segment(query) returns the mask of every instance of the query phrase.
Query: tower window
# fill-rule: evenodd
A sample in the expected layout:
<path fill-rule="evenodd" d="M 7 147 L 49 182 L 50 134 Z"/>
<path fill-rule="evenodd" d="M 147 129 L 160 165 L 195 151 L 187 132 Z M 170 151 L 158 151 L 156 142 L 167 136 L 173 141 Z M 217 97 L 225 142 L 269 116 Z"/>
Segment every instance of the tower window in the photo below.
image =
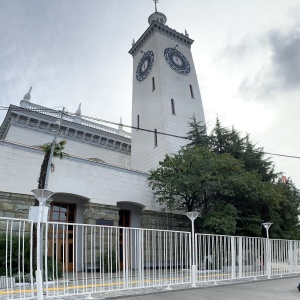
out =
<path fill-rule="evenodd" d="M 171 99 L 171 110 L 173 115 L 175 115 L 175 106 L 174 99 Z"/>
<path fill-rule="evenodd" d="M 137 115 L 137 129 L 141 128 L 140 127 L 140 117 L 141 116 Z"/>
<path fill-rule="evenodd" d="M 154 132 L 154 145 L 156 148 L 158 144 L 157 137 L 157 129 L 155 129 Z"/>
<path fill-rule="evenodd" d="M 156 90 L 155 89 L 155 79 L 156 78 L 152 77 L 152 91 Z"/>
<path fill-rule="evenodd" d="M 190 89 L 191 97 L 194 98 L 193 88 L 192 85 L 189 85 Z"/>

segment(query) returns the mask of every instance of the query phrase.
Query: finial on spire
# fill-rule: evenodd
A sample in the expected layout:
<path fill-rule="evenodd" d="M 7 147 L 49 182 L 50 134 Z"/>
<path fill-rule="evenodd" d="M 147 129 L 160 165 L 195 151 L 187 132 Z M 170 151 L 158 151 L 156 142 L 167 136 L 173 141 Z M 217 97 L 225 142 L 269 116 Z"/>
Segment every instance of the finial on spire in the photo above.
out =
<path fill-rule="evenodd" d="M 186 28 L 185 30 L 185 36 L 189 37 L 189 33 L 188 35 Z"/>
<path fill-rule="evenodd" d="M 160 1 L 158 0 L 153 0 L 155 4 L 155 12 L 157 12 L 157 3 Z"/>
<path fill-rule="evenodd" d="M 28 92 L 24 95 L 23 100 L 30 101 L 31 99 L 31 94 L 32 86 L 31 86 Z"/>
<path fill-rule="evenodd" d="M 122 121 L 122 117 L 120 117 L 120 122 L 118 126 L 119 130 L 123 131 L 124 130 L 123 127 Z"/>
<path fill-rule="evenodd" d="M 80 103 L 78 108 L 76 112 L 76 115 L 79 115 L 80 117 L 81 113 L 81 103 Z"/>
<path fill-rule="evenodd" d="M 132 47 L 135 43 L 135 40 L 133 38 L 132 45 Z"/>

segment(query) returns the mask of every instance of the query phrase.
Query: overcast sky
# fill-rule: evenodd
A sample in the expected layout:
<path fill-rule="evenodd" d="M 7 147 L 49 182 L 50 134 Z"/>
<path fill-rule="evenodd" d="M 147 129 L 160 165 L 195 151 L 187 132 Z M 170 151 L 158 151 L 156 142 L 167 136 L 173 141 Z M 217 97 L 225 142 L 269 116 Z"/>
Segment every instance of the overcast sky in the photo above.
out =
<path fill-rule="evenodd" d="M 209 126 L 214 126 L 217 115 L 224 126 L 233 126 L 243 133 L 249 133 L 252 139 L 267 152 L 300 156 L 300 0 L 184 0 L 159 0 L 158 9 L 168 17 L 167 25 L 182 33 L 186 29 L 191 38 L 195 40 L 192 50 L 202 97 L 206 120 Z M 33 85 L 31 102 L 51 108 L 61 109 L 64 105 L 69 112 L 75 112 L 82 102 L 82 114 L 116 122 L 122 117 L 124 124 L 131 124 L 132 66 L 132 57 L 128 53 L 133 37 L 136 41 L 148 26 L 148 16 L 154 12 L 154 3 L 150 0 L 0 0 L 0 106 L 7 107 L 11 104 L 17 105 L 32 85 Z M 300 188 L 300 159 L 272 157 L 276 170 L 291 178 Z M 0 110 L 0 123 L 5 115 L 5 111 Z"/>

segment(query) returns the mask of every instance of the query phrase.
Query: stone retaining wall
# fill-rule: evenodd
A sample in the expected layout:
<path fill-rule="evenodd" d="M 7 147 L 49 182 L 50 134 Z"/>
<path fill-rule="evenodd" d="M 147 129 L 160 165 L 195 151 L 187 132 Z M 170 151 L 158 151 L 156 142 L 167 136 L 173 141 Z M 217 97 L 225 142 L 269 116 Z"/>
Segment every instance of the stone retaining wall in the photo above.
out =
<path fill-rule="evenodd" d="M 184 215 L 153 211 L 146 210 L 141 213 L 141 228 L 166 230 L 189 231 L 190 229 L 190 220 Z M 0 192 L 0 217 L 19 218 L 28 219 L 29 207 L 34 205 L 34 201 L 35 199 L 33 195 L 29 195 L 13 193 Z M 118 226 L 119 218 L 119 208 L 115 206 L 92 203 L 86 203 L 85 208 L 86 212 L 84 218 L 84 223 L 89 224 L 96 224 L 97 219 L 111 220 L 114 226 Z"/>
<path fill-rule="evenodd" d="M 15 218 L 28 219 L 29 209 L 29 207 L 34 205 L 35 197 L 32 195 L 16 194 L 14 193 L 0 192 L 0 216 L 2 217 Z"/>

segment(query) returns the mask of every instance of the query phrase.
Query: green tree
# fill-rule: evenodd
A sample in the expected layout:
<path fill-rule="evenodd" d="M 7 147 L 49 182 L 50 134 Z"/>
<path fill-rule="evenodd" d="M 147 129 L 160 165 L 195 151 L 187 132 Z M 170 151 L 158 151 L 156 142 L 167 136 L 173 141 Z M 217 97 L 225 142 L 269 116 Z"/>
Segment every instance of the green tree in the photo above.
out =
<path fill-rule="evenodd" d="M 202 223 L 201 227 L 208 232 L 213 232 L 217 234 L 228 235 L 235 234 L 236 230 L 237 223 L 238 217 L 238 211 L 233 205 L 229 204 L 224 201 L 219 201 L 217 202 L 212 202 L 209 210 L 204 211 L 202 218 Z"/>
<path fill-rule="evenodd" d="M 251 142 L 249 134 L 243 137 L 241 135 L 233 126 L 230 130 L 223 126 L 218 118 L 212 132 L 208 135 L 206 131 L 206 126 L 199 122 L 198 123 L 194 116 L 189 124 L 191 129 L 188 133 L 188 139 L 192 141 L 188 145 L 188 147 L 199 145 L 207 145 L 214 153 L 221 154 L 227 153 L 231 155 L 235 158 L 243 161 L 245 169 L 249 171 L 254 170 L 262 176 L 262 181 L 272 181 L 278 174 L 274 174 L 274 164 L 269 158 L 265 158 L 263 148 L 257 146 Z"/>
<path fill-rule="evenodd" d="M 222 218 L 226 225 L 227 230 L 223 231 L 217 230 L 219 233 L 231 233 L 235 232 L 243 205 L 242 199 L 247 199 L 248 205 L 252 207 L 261 205 L 261 203 L 271 203 L 276 206 L 277 197 L 270 197 L 266 190 L 270 187 L 262 182 L 260 177 L 255 171 L 246 171 L 242 162 L 234 158 L 230 155 L 226 153 L 222 154 L 217 154 L 213 152 L 207 147 L 194 146 L 196 147 L 183 149 L 177 154 L 173 156 L 166 155 L 165 160 L 161 162 L 157 169 L 150 172 L 149 183 L 153 190 L 158 202 L 169 210 L 181 210 L 188 211 L 197 210 L 202 212 L 205 223 L 205 229 L 214 223 L 211 229 L 214 233 L 219 227 L 219 224 L 215 222 L 222 209 L 216 209 L 216 207 L 221 206 L 232 213 L 227 218 L 224 214 Z M 258 219 L 261 216 L 257 214 Z"/>
<path fill-rule="evenodd" d="M 187 133 L 187 140 L 188 138 L 191 142 L 186 146 L 188 147 L 192 147 L 197 145 L 204 146 L 209 146 L 210 144 L 209 136 L 207 134 L 207 129 L 206 125 L 201 122 L 199 122 L 197 121 L 195 116 L 194 115 L 191 119 L 190 123 L 189 121 L 189 126 L 191 130 Z"/>
<path fill-rule="evenodd" d="M 242 137 L 240 133 L 233 128 L 229 129 L 222 126 L 220 120 L 217 119 L 215 126 L 208 137 L 210 150 L 219 154 L 227 153 L 243 162 L 245 170 L 255 172 L 260 176 L 264 187 L 260 190 L 265 192 L 260 195 L 256 202 L 250 201 L 248 196 L 244 192 L 239 195 L 237 193 L 233 199 L 225 199 L 230 203 L 238 210 L 239 214 L 237 221 L 237 233 L 247 235 L 263 235 L 261 224 L 262 221 L 272 221 L 274 224 L 270 230 L 274 237 L 289 238 L 299 236 L 298 216 L 299 214 L 299 193 L 290 180 L 287 185 L 283 184 L 280 178 L 281 173 L 275 173 L 274 164 L 269 157 L 265 159 L 265 154 L 262 148 L 251 142 L 249 134 Z M 203 144 L 196 133 L 202 130 L 203 126 L 194 119 L 190 124 L 191 129 L 189 137 L 192 140 L 191 145 Z M 255 187 L 253 187 L 251 192 L 255 191 Z M 256 198 L 251 197 L 252 200 Z"/>
<path fill-rule="evenodd" d="M 200 228 L 207 232 L 223 234 L 234 234 L 252 236 L 263 236 L 264 232 L 261 223 L 265 221 L 269 221 L 274 223 L 270 230 L 273 237 L 284 238 L 294 238 L 299 237 L 299 223 L 298 219 L 300 203 L 299 191 L 295 188 L 290 179 L 286 185 L 280 179 L 281 173 L 275 173 L 274 164 L 269 158 L 265 158 L 264 150 L 252 143 L 248 134 L 242 137 L 238 131 L 233 128 L 229 129 L 223 127 L 218 119 L 212 132 L 208 135 L 206 127 L 193 117 L 190 123 L 191 130 L 188 134 L 188 138 L 191 142 L 174 156 L 167 155 L 156 170 L 151 171 L 149 178 L 149 183 L 153 190 L 158 202 L 168 210 L 182 210 L 186 211 L 197 210 L 201 213 L 201 218 L 196 219 Z"/>

